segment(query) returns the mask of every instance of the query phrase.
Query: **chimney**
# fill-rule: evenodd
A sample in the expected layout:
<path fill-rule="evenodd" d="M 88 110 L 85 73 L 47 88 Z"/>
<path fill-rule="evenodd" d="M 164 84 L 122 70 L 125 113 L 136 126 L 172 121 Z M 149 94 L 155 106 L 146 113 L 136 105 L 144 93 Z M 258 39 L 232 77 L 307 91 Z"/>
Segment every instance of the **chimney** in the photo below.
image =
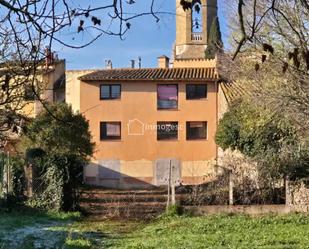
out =
<path fill-rule="evenodd" d="M 138 59 L 139 69 L 141 69 L 142 65 L 142 59 L 139 55 Z"/>
<path fill-rule="evenodd" d="M 163 55 L 159 57 L 158 58 L 158 67 L 161 68 L 169 68 L 169 59 L 170 61 L 169 57 L 168 57 L 164 55 Z"/>
<path fill-rule="evenodd" d="M 52 54 L 48 46 L 47 48 L 46 46 L 45 51 L 45 65 L 47 69 L 52 62 Z"/>
<path fill-rule="evenodd" d="M 131 68 L 134 69 L 135 67 L 135 60 L 131 60 Z"/>
<path fill-rule="evenodd" d="M 105 60 L 105 62 L 106 66 L 105 64 L 106 69 L 113 69 L 112 61 L 110 60 Z"/>

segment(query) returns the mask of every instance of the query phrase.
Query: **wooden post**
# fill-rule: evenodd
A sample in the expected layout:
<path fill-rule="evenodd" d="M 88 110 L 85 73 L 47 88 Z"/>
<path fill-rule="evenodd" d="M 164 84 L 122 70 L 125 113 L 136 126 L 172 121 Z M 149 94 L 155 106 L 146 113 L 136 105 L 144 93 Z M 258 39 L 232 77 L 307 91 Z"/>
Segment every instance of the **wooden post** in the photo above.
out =
<path fill-rule="evenodd" d="M 168 180 L 168 196 L 167 205 L 167 209 L 170 205 L 171 201 L 171 196 L 170 198 L 171 192 L 170 194 L 171 190 L 171 163 L 172 163 L 170 159 L 169 169 Z"/>
<path fill-rule="evenodd" d="M 231 170 L 229 173 L 229 205 L 234 205 L 233 192 L 234 185 L 233 178 L 233 174 Z"/>
<path fill-rule="evenodd" d="M 11 170 L 10 163 L 10 153 L 8 152 L 7 167 L 7 193 L 8 195 L 11 189 L 10 182 L 11 177 L 10 174 L 10 168 Z"/>
<path fill-rule="evenodd" d="M 286 197 L 285 204 L 288 205 L 292 205 L 293 202 L 292 201 L 291 191 L 289 181 L 287 177 L 286 176 L 284 180 L 285 190 L 285 199 Z"/>
<path fill-rule="evenodd" d="M 175 180 L 172 175 L 171 179 L 172 178 L 171 190 L 172 196 L 172 201 L 171 199 L 172 205 L 174 205 L 176 204 L 175 187 Z M 175 167 L 171 168 L 171 169 L 175 169 L 173 168 Z M 172 170 L 171 174 L 173 172 Z"/>

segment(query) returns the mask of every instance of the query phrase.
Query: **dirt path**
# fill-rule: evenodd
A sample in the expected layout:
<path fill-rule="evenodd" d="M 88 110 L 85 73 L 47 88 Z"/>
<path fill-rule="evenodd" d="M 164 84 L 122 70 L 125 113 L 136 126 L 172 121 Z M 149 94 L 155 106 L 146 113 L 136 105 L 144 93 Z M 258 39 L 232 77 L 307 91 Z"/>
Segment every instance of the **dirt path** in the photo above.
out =
<path fill-rule="evenodd" d="M 66 227 L 71 223 L 65 222 L 53 222 L 46 224 L 35 224 L 12 230 L 4 236 L 1 240 L 3 244 L 0 248 L 4 249 L 9 248 L 21 248 L 19 247 L 27 248 L 40 249 L 42 248 L 47 249 L 51 249 L 62 248 L 62 244 L 63 245 L 68 233 Z"/>

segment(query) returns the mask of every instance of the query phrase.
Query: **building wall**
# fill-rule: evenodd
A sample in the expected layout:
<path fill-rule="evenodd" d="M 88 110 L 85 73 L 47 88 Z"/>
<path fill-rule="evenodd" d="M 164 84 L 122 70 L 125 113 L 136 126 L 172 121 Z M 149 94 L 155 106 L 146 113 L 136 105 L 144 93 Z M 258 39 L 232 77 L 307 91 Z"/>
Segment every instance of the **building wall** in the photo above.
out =
<path fill-rule="evenodd" d="M 48 69 L 44 69 L 38 68 L 43 71 L 43 72 L 35 76 L 35 81 L 40 91 L 40 96 L 41 100 L 51 103 L 54 102 L 54 85 L 56 81 L 62 77 L 65 73 L 65 60 L 60 60 L 51 65 L 50 65 Z M 28 117 L 33 118 L 37 115 L 42 111 L 43 107 L 40 101 L 28 101 L 21 103 L 21 107 L 20 113 Z M 22 88 L 21 91 L 25 91 Z"/>
<path fill-rule="evenodd" d="M 65 95 L 66 103 L 72 106 L 73 111 L 76 112 L 80 110 L 80 80 L 77 78 L 79 77 L 93 72 L 95 70 L 67 70 L 66 73 L 66 86 Z"/>
<path fill-rule="evenodd" d="M 209 59 L 211 60 L 205 59 L 177 59 L 179 60 L 174 60 L 173 65 L 174 68 L 212 68 L 216 67 L 217 60 L 215 59 Z"/>
<path fill-rule="evenodd" d="M 43 91 L 41 94 L 41 99 L 49 103 L 53 103 L 54 101 L 54 85 L 58 79 L 60 79 L 65 73 L 66 67 L 65 60 L 60 60 L 51 65 L 47 72 L 41 75 L 39 81 L 41 85 L 40 80 L 44 86 Z M 43 107 L 40 101 L 35 101 L 34 104 L 34 116 L 38 115 L 41 111 L 42 111 Z"/>
<path fill-rule="evenodd" d="M 176 160 L 175 167 L 180 170 L 181 179 L 176 180 L 185 184 L 194 184 L 203 182 L 213 170 L 213 166 L 216 162 L 217 147 L 215 143 L 217 99 L 216 86 L 215 82 L 208 82 L 208 98 L 204 100 L 186 100 L 185 83 L 179 83 L 179 97 L 178 110 L 157 111 L 157 84 L 162 82 L 122 82 L 122 93 L 121 100 L 100 101 L 99 97 L 100 89 L 100 83 L 91 83 L 81 82 L 80 89 L 80 110 L 89 121 L 91 133 L 96 144 L 96 150 L 92 164 L 85 168 L 85 178 L 88 183 L 104 185 L 115 187 L 132 187 L 142 185 L 155 185 L 158 180 L 158 174 L 165 174 L 157 171 L 157 159 L 171 159 Z M 177 141 L 157 141 L 157 134 L 156 129 L 150 126 L 156 125 L 158 121 L 178 121 L 180 128 Z M 121 121 L 122 137 L 120 141 L 100 141 L 99 124 L 103 121 Z M 208 121 L 208 140 L 186 141 L 186 121 Z M 129 130 L 135 134 L 142 129 L 144 124 L 144 135 L 130 135 Z M 111 171 L 107 175 L 119 172 L 118 176 L 104 176 L 104 170 Z M 103 165 L 108 169 L 102 169 Z"/>

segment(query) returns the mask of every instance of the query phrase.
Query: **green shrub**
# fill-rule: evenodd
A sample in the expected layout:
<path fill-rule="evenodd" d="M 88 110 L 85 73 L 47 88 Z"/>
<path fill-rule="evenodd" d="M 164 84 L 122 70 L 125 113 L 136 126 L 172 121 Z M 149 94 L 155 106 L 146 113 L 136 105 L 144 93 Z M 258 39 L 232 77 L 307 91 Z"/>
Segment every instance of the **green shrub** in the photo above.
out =
<path fill-rule="evenodd" d="M 166 218 L 175 217 L 183 215 L 184 212 L 183 207 L 177 204 L 173 205 L 169 205 L 166 210 L 164 214 L 160 216 L 162 217 L 160 218 Z"/>
<path fill-rule="evenodd" d="M 67 156 L 61 155 L 63 156 L 46 156 L 36 161 L 36 165 L 40 170 L 40 175 L 36 177 L 36 180 L 40 182 L 37 186 L 41 186 L 37 189 L 34 189 L 34 196 L 28 203 L 33 207 L 59 211 L 61 210 L 68 211 L 78 209 L 78 200 L 79 202 L 78 189 L 82 182 L 83 164 L 73 155 Z"/>
<path fill-rule="evenodd" d="M 22 200 L 24 196 L 23 197 L 25 186 L 25 182 L 23 166 L 24 166 L 24 160 L 16 156 L 9 156 L 5 154 L 1 153 L 3 154 L 0 154 L 0 199 L 6 199 L 1 201 L 0 200 L 0 205 L 14 205 Z M 4 194 L 6 191 L 6 186 L 3 185 L 5 171 L 7 170 L 7 165 L 10 173 L 9 176 L 10 176 L 9 183 L 8 194 L 6 197 Z"/>
<path fill-rule="evenodd" d="M 36 184 L 34 191 L 34 196 L 29 202 L 32 206 L 46 209 L 70 211 L 78 209 L 78 189 L 82 181 L 83 166 L 86 164 L 93 153 L 94 145 L 91 141 L 91 136 L 88 123 L 82 114 L 75 114 L 70 106 L 61 103 L 48 106 L 48 111 L 44 111 L 37 116 L 28 126 L 25 134 L 23 138 L 23 144 L 27 152 L 26 153 L 27 162 L 37 171 L 34 180 Z"/>

